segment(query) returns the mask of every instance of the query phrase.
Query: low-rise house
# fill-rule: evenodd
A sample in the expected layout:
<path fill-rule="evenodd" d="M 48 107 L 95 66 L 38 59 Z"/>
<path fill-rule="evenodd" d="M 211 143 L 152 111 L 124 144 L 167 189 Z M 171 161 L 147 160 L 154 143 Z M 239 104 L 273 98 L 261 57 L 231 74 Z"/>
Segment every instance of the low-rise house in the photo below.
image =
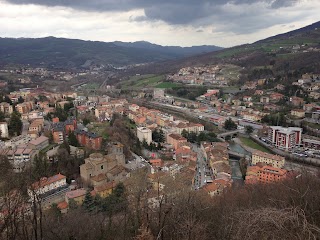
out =
<path fill-rule="evenodd" d="M 260 97 L 260 103 L 269 103 L 270 100 L 269 97 L 265 96 L 261 96 L 263 97 Z"/>
<path fill-rule="evenodd" d="M 304 104 L 303 106 L 303 110 L 306 110 L 304 111 L 308 113 L 312 112 L 316 105 L 313 103 L 309 103 L 311 104 Z"/>
<path fill-rule="evenodd" d="M 44 136 L 41 136 L 33 140 L 31 140 L 28 144 L 28 146 L 33 149 L 40 151 L 49 146 L 49 140 L 48 138 Z"/>
<path fill-rule="evenodd" d="M 98 195 L 101 196 L 99 197 L 105 198 L 111 194 L 115 186 L 115 184 L 112 180 L 112 182 L 109 182 L 101 185 L 95 186 L 93 191 L 91 192 L 93 196 Z"/>
<path fill-rule="evenodd" d="M 159 168 L 157 167 L 162 167 L 163 163 L 162 159 L 150 159 L 150 164 L 154 167 Z"/>
<path fill-rule="evenodd" d="M 304 118 L 305 116 L 305 111 L 302 109 L 295 109 L 291 110 L 291 115 L 297 118 Z"/>
<path fill-rule="evenodd" d="M 284 98 L 284 95 L 279 93 L 274 93 L 270 94 L 270 100 L 276 102 L 277 102 Z"/>
<path fill-rule="evenodd" d="M 231 181 L 229 181 L 220 179 L 218 180 L 213 180 L 213 182 L 208 184 L 203 187 L 203 190 L 208 193 L 211 197 L 216 196 L 222 194 L 223 191 L 225 191 L 225 189 L 231 187 Z"/>
<path fill-rule="evenodd" d="M 302 106 L 304 105 L 304 101 L 303 99 L 299 97 L 293 96 L 294 97 L 290 97 L 290 104 L 292 104 L 294 106 Z"/>
<path fill-rule="evenodd" d="M 264 91 L 262 90 L 256 90 L 254 94 L 255 95 L 263 95 L 264 93 Z"/>
<path fill-rule="evenodd" d="M 85 189 L 75 189 L 77 190 L 70 191 L 65 194 L 65 201 L 66 201 L 69 206 L 70 204 L 71 199 L 73 201 L 78 205 L 81 205 L 83 202 L 85 198 L 85 196 L 87 192 Z"/>
<path fill-rule="evenodd" d="M 250 96 L 244 96 L 243 99 L 243 101 L 248 102 L 252 101 L 252 97 Z"/>

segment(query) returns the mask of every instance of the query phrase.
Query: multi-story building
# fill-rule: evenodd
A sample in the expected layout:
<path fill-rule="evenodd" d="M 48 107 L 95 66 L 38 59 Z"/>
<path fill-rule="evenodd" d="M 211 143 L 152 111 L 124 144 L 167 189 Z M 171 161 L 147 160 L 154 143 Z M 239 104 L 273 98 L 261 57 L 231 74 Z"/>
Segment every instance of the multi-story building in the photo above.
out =
<path fill-rule="evenodd" d="M 102 140 L 102 136 L 92 132 L 88 132 L 83 130 L 75 130 L 75 133 L 78 141 L 80 145 L 95 150 L 100 150 L 101 148 Z"/>
<path fill-rule="evenodd" d="M 253 152 L 252 153 L 252 165 L 256 165 L 258 163 L 264 163 L 268 165 L 270 165 L 277 168 L 283 168 L 285 163 L 285 158 L 281 156 L 277 155 L 275 155 L 264 152 L 257 150 Z"/>
<path fill-rule="evenodd" d="M 69 132 L 72 132 L 76 130 L 77 128 L 77 122 L 75 118 L 71 117 L 72 118 L 68 118 L 65 122 L 59 122 L 59 118 L 54 118 L 53 121 L 52 131 L 53 139 L 54 142 L 60 144 L 65 140 L 66 136 L 68 136 Z"/>
<path fill-rule="evenodd" d="M 287 151 L 301 145 L 302 137 L 302 128 L 292 127 L 286 128 L 278 126 L 271 126 L 268 131 L 268 140 L 276 147 Z"/>
<path fill-rule="evenodd" d="M 287 178 L 289 176 L 287 175 L 288 171 L 287 170 L 265 165 L 266 166 L 262 166 L 256 165 L 257 166 L 252 166 L 248 167 L 247 172 L 246 180 L 244 181 L 248 184 L 257 183 L 269 183 L 281 181 Z"/>
<path fill-rule="evenodd" d="M 41 136 L 29 142 L 28 146 L 33 149 L 38 150 L 40 151 L 48 146 L 49 146 L 49 140 L 48 138 L 44 136 Z"/>
<path fill-rule="evenodd" d="M 32 184 L 28 190 L 29 198 L 30 196 L 31 200 L 35 197 L 40 195 L 49 194 L 49 193 L 59 189 L 67 186 L 66 178 L 67 177 L 63 175 L 59 173 L 59 174 L 46 178 L 48 177 L 44 177 L 39 180 L 41 181 L 38 181 Z"/>
<path fill-rule="evenodd" d="M 0 137 L 3 138 L 7 138 L 9 137 L 8 128 L 8 124 L 5 122 L 0 122 Z"/>
<path fill-rule="evenodd" d="M 149 129 L 145 127 L 138 127 L 137 130 L 137 136 L 140 142 L 143 142 L 145 140 L 149 145 L 152 141 L 152 131 Z"/>
<path fill-rule="evenodd" d="M 7 115 L 8 115 L 12 114 L 13 110 L 13 106 L 8 103 L 4 102 L 0 103 L 0 111 Z"/>
<path fill-rule="evenodd" d="M 35 156 L 38 152 L 39 151 L 29 148 L 25 148 L 21 147 L 23 148 L 18 148 L 11 150 L 1 152 L 3 153 L 1 154 L 6 155 L 8 159 L 11 163 L 13 167 L 14 172 L 21 172 L 30 166 Z"/>
<path fill-rule="evenodd" d="M 183 137 L 179 134 L 175 134 L 173 133 L 168 135 L 167 136 L 167 143 L 172 145 L 173 146 L 175 150 L 179 148 L 183 144 L 187 143 L 187 139 Z"/>
<path fill-rule="evenodd" d="M 26 102 L 22 103 L 16 105 L 16 110 L 21 114 L 29 113 L 32 109 L 33 107 L 33 103 L 31 102 Z"/>

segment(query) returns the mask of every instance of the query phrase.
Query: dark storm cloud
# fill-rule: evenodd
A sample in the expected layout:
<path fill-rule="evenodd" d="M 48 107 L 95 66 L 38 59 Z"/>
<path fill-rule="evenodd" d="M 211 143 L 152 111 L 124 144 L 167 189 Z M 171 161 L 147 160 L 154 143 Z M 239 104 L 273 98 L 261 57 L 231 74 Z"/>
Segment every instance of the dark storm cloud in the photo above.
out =
<path fill-rule="evenodd" d="M 63 6 L 86 11 L 98 11 L 103 12 L 114 11 L 118 11 L 122 12 L 137 9 L 144 9 L 145 16 L 130 17 L 129 21 L 152 21 L 161 20 L 169 24 L 176 25 L 180 25 L 207 26 L 213 24 L 220 24 L 230 28 L 230 31 L 236 32 L 239 27 L 239 24 L 245 26 L 245 29 L 253 31 L 258 27 L 262 27 L 261 25 L 269 26 L 274 21 L 269 19 L 263 23 L 259 23 L 254 19 L 263 20 L 259 15 L 261 11 L 246 12 L 245 5 L 264 4 L 266 10 L 277 9 L 293 5 L 299 0 L 7 0 L 7 2 L 15 4 L 33 4 L 45 6 Z M 227 7 L 237 6 L 242 12 L 229 12 Z"/>

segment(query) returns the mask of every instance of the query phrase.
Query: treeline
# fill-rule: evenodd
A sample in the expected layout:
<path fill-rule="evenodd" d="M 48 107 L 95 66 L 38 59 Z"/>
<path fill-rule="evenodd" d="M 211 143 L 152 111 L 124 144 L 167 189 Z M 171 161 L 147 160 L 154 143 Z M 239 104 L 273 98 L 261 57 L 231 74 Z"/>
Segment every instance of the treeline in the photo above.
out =
<path fill-rule="evenodd" d="M 212 198 L 207 193 L 200 191 L 192 191 L 188 188 L 179 185 L 184 180 L 167 178 L 164 191 L 154 190 L 147 177 L 147 172 L 141 170 L 133 174 L 131 178 L 122 185 L 118 185 L 112 194 L 104 200 L 93 198 L 87 193 L 83 204 L 72 208 L 65 214 L 60 214 L 55 207 L 36 215 L 38 219 L 20 216 L 20 218 L 9 217 L 0 223 L 0 233 L 1 239 L 75 239 L 79 240 L 112 239 L 168 239 L 172 240 L 191 239 L 230 239 L 239 240 L 246 239 L 250 240 L 263 239 L 320 239 L 320 179 L 316 176 L 306 174 L 294 179 L 275 184 L 243 186 L 226 191 L 222 195 Z M 2 186 L 2 190 L 8 190 L 8 186 Z M 22 184 L 18 177 L 11 185 L 18 181 Z M 17 212 L 11 210 L 12 216 Z M 13 201 L 14 195 L 9 197 Z"/>

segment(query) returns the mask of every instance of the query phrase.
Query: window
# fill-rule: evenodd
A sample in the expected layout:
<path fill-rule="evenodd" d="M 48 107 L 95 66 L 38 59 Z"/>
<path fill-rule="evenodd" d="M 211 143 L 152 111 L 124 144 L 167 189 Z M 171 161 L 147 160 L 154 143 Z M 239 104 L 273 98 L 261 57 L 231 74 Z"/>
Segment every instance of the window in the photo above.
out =
<path fill-rule="evenodd" d="M 101 170 L 103 170 L 103 165 L 101 165 Z"/>

